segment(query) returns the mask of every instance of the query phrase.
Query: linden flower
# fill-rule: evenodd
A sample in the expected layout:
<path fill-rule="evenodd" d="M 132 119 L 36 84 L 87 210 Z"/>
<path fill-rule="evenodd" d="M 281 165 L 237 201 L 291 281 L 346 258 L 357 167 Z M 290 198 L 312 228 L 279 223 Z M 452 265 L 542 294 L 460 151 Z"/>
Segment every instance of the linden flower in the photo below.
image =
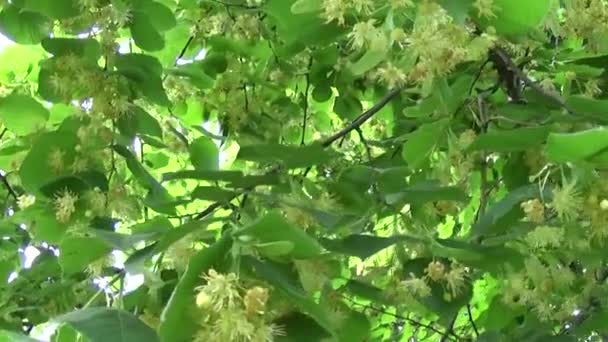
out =
<path fill-rule="evenodd" d="M 208 283 L 197 288 L 198 291 L 206 293 L 209 297 L 211 302 L 211 307 L 214 311 L 223 313 L 225 308 L 234 308 L 240 298 L 237 288 L 237 276 L 233 273 L 225 275 L 223 274 L 218 274 L 215 270 L 211 269 L 208 273 L 209 274 L 202 276 Z"/>
<path fill-rule="evenodd" d="M 478 11 L 478 15 L 481 17 L 491 18 L 496 17 L 496 13 L 495 12 L 497 9 L 495 3 L 494 5 L 494 0 L 475 0 L 474 5 L 473 3 L 474 8 Z"/>
<path fill-rule="evenodd" d="M 106 207 L 106 198 L 104 193 L 97 187 L 92 190 L 85 193 L 85 199 L 86 199 L 90 209 L 96 214 L 104 214 Z"/>
<path fill-rule="evenodd" d="M 566 267 L 562 267 L 556 264 L 550 267 L 550 272 L 551 276 L 557 285 L 563 288 L 567 288 L 574 284 L 576 280 L 576 276 L 570 269 Z"/>
<path fill-rule="evenodd" d="M 323 0 L 322 5 L 323 12 L 321 15 L 326 21 L 328 23 L 337 20 L 338 24 L 343 25 L 345 21 L 344 17 L 347 7 L 345 0 Z"/>
<path fill-rule="evenodd" d="M 391 88 L 403 85 L 407 79 L 407 75 L 400 69 L 394 66 L 392 63 L 389 62 L 378 68 L 376 72 L 376 77 L 382 82 Z"/>
<path fill-rule="evenodd" d="M 476 132 L 470 129 L 468 129 L 463 132 L 462 132 L 458 138 L 458 142 L 460 150 L 464 150 L 467 148 L 474 142 L 477 137 Z"/>
<path fill-rule="evenodd" d="M 263 313 L 265 308 L 266 303 L 268 299 L 268 290 L 264 288 L 260 287 L 255 287 L 248 290 L 244 298 L 244 302 L 246 310 L 249 315 Z"/>
<path fill-rule="evenodd" d="M 373 11 L 374 7 L 374 0 L 351 0 L 350 4 L 358 13 L 369 14 Z"/>
<path fill-rule="evenodd" d="M 17 202 L 19 208 L 22 210 L 34 204 L 36 199 L 35 196 L 31 195 L 20 195 Z"/>
<path fill-rule="evenodd" d="M 55 89 L 56 93 L 63 97 L 64 97 L 70 94 L 71 89 L 70 88 L 69 80 L 63 77 L 57 73 L 53 73 L 55 74 L 50 75 L 49 80 L 51 87 Z"/>
<path fill-rule="evenodd" d="M 553 307 L 551 304 L 541 301 L 537 303 L 536 304 L 533 309 L 541 321 L 550 321 L 553 315 Z"/>
<path fill-rule="evenodd" d="M 415 277 L 415 274 L 410 274 L 410 279 L 405 280 L 401 282 L 401 285 L 405 287 L 405 289 L 413 295 L 417 297 L 422 298 L 428 297 L 431 293 L 431 289 L 425 281 L 424 279 Z"/>
<path fill-rule="evenodd" d="M 93 8 L 97 6 L 97 0 L 78 0 L 78 6 L 79 6 L 81 10 L 85 11 Z"/>
<path fill-rule="evenodd" d="M 250 341 L 253 342 L 271 342 L 275 340 L 274 337 L 277 336 L 285 336 L 285 332 L 282 327 L 275 324 L 264 324 L 264 325 L 256 327 L 256 330 Z"/>
<path fill-rule="evenodd" d="M 546 226 L 539 226 L 532 231 L 528 233 L 525 239 L 527 242 L 529 244 L 535 248 L 544 248 L 559 247 L 563 243 L 564 239 L 564 231 L 558 228 Z"/>
<path fill-rule="evenodd" d="M 378 29 L 374 26 L 375 20 L 370 18 L 367 22 L 360 22 L 354 25 L 352 32 L 349 33 L 348 36 L 350 40 L 351 47 L 356 48 L 361 48 L 369 44 L 377 35 L 381 34 Z"/>
<path fill-rule="evenodd" d="M 57 148 L 54 148 L 49 155 L 48 160 L 48 164 L 54 172 L 61 172 L 65 169 L 65 164 L 64 160 L 65 154 L 61 149 Z"/>
<path fill-rule="evenodd" d="M 553 190 L 553 198 L 549 206 L 555 210 L 561 220 L 568 221 L 574 220 L 578 215 L 579 211 L 582 206 L 583 202 L 580 191 L 577 190 L 575 180 L 570 182 L 566 182 L 561 186 L 556 186 Z"/>
<path fill-rule="evenodd" d="M 445 279 L 447 284 L 448 289 L 451 293 L 453 297 L 460 295 L 466 284 L 466 279 L 467 277 L 466 270 L 462 265 L 452 264 L 450 271 L 445 275 Z"/>
<path fill-rule="evenodd" d="M 522 203 L 521 206 L 524 212 L 527 219 L 531 222 L 540 223 L 544 222 L 545 216 L 545 209 L 543 203 L 538 199 L 533 199 Z"/>
<path fill-rule="evenodd" d="M 77 173 L 83 172 L 87 170 L 89 165 L 87 159 L 79 157 L 76 157 L 70 168 L 72 172 Z"/>
<path fill-rule="evenodd" d="M 214 341 L 250 341 L 256 332 L 256 328 L 252 323 L 248 321 L 247 317 L 244 311 L 240 309 L 236 309 L 226 309 L 221 311 L 221 318 L 216 320 L 213 325 L 211 335 L 215 337 Z"/>
<path fill-rule="evenodd" d="M 425 270 L 426 275 L 434 281 L 438 281 L 444 278 L 445 274 L 445 265 L 442 263 L 438 261 L 433 261 L 428 264 L 428 265 Z"/>
<path fill-rule="evenodd" d="M 585 90 L 584 94 L 589 97 L 596 97 L 600 95 L 601 95 L 602 91 L 600 87 L 599 88 L 599 84 L 598 80 L 590 80 L 584 83 Z"/>
<path fill-rule="evenodd" d="M 64 223 L 68 222 L 73 213 L 76 211 L 75 205 L 78 200 L 78 195 L 75 194 L 66 189 L 59 195 L 55 198 L 54 203 L 55 203 L 56 217 L 58 221 Z"/>
<path fill-rule="evenodd" d="M 390 5 L 392 9 L 397 9 L 406 8 L 414 6 L 414 4 L 412 0 L 390 0 Z"/>

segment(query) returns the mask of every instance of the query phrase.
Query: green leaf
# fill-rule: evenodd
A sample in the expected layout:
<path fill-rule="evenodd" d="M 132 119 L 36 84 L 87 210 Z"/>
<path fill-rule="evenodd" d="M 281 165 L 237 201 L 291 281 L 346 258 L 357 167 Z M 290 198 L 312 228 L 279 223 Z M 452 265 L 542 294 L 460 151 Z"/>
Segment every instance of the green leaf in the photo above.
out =
<path fill-rule="evenodd" d="M 238 231 L 237 236 L 250 236 L 254 238 L 259 242 L 264 243 L 283 241 L 288 241 L 293 243 L 294 247 L 291 255 L 295 258 L 310 258 L 322 254 L 322 249 L 318 242 L 307 234 L 301 229 L 293 226 L 280 214 L 276 211 L 272 211 L 254 222 Z"/>
<path fill-rule="evenodd" d="M 551 0 L 537 0 L 532 2 L 524 0 L 495 0 L 494 3 L 496 16 L 489 18 L 486 17 L 478 20 L 483 26 L 493 26 L 498 34 L 500 34 L 512 37 L 524 35 L 537 28 L 541 25 L 543 21 L 548 14 L 551 7 Z"/>
<path fill-rule="evenodd" d="M 469 199 L 460 187 L 449 187 L 441 186 L 439 182 L 433 181 L 424 181 L 407 187 L 403 191 L 396 193 L 390 193 L 385 195 L 385 199 L 388 204 L 392 205 L 403 202 L 413 204 L 422 204 L 427 202 L 446 201 L 455 201 L 464 202 Z"/>
<path fill-rule="evenodd" d="M 117 126 L 121 133 L 129 138 L 133 138 L 138 134 L 142 134 L 155 137 L 162 139 L 162 129 L 158 121 L 151 115 L 140 107 L 138 106 L 132 106 L 126 115 L 122 115 L 117 121 Z"/>
<path fill-rule="evenodd" d="M 297 0 L 292 4 L 291 8 L 291 12 L 295 14 L 301 14 L 320 11 L 322 8 L 322 0 Z"/>
<path fill-rule="evenodd" d="M 262 163 L 280 163 L 289 168 L 301 168 L 321 164 L 327 162 L 332 159 L 332 154 L 319 145 L 297 146 L 290 146 L 275 144 L 261 144 L 257 145 L 247 145 L 240 148 L 237 159 Z"/>
<path fill-rule="evenodd" d="M 330 322 L 327 308 L 317 303 L 308 296 L 297 282 L 295 275 L 291 274 L 283 265 L 268 261 L 261 261 L 249 256 L 243 256 L 241 261 L 243 266 L 247 267 L 253 270 L 258 277 L 265 280 L 281 292 L 294 304 L 303 312 L 309 315 L 322 327 L 328 332 L 335 334 L 334 327 Z"/>
<path fill-rule="evenodd" d="M 22 11 L 17 5 L 6 5 L 0 13 L 0 33 L 19 44 L 37 44 L 45 37 L 49 35 L 52 25 L 44 16 L 37 13 L 26 11 Z"/>
<path fill-rule="evenodd" d="M 214 141 L 207 137 L 201 136 L 192 142 L 189 147 L 190 159 L 195 169 L 200 170 L 219 170 L 219 150 L 217 146 Z"/>
<path fill-rule="evenodd" d="M 162 185 L 146 170 L 129 150 L 123 146 L 118 145 L 114 145 L 114 149 L 117 153 L 125 158 L 127 166 L 141 185 L 149 191 L 147 205 L 153 209 L 161 213 L 175 214 L 175 207 L 170 203 L 174 203 L 174 199 Z"/>
<path fill-rule="evenodd" d="M 177 22 L 172 10 L 167 7 L 160 2 L 152 1 L 146 1 L 141 3 L 136 7 L 135 12 L 140 12 L 146 15 L 150 19 L 150 23 L 153 25 L 156 30 L 161 31 L 166 31 L 176 26 Z"/>
<path fill-rule="evenodd" d="M 408 135 L 407 141 L 403 144 L 403 150 L 402 154 L 411 169 L 417 169 L 427 162 L 430 154 L 434 149 L 436 145 L 442 138 L 444 132 L 446 121 L 444 120 L 440 120 L 433 123 L 425 124 L 421 126 L 414 132 Z"/>
<path fill-rule="evenodd" d="M 131 234 L 124 234 L 98 229 L 93 229 L 92 231 L 95 236 L 104 241 L 109 245 L 118 250 L 127 251 L 136 245 L 137 243 L 155 238 L 160 234 L 156 232 L 139 233 Z"/>
<path fill-rule="evenodd" d="M 214 79 L 203 71 L 200 66 L 194 63 L 183 65 L 176 68 L 172 68 L 167 70 L 169 74 L 181 77 L 187 77 L 191 83 L 200 89 L 208 89 L 213 87 L 214 83 Z"/>
<path fill-rule="evenodd" d="M 40 340 L 34 339 L 26 335 L 21 334 L 11 331 L 4 330 L 0 330 L 0 342 L 41 342 Z"/>
<path fill-rule="evenodd" d="M 40 59 L 45 58 L 45 52 L 38 46 L 31 46 L 15 44 L 6 46 L 0 52 L 0 60 L 11 61 L 10 63 L 0 63 L 0 81 L 7 83 L 11 83 L 16 78 L 25 77 L 28 75 L 35 75 L 38 71 L 36 70 Z"/>
<path fill-rule="evenodd" d="M 25 0 L 23 8 L 31 11 L 40 13 L 52 19 L 65 19 L 74 17 L 80 14 L 79 4 L 77 0 Z"/>
<path fill-rule="evenodd" d="M 397 235 L 389 237 L 381 237 L 369 235 L 353 234 L 345 238 L 337 240 L 327 239 L 321 239 L 321 243 L 325 248 L 334 252 L 358 257 L 363 260 L 364 260 L 370 257 L 384 249 L 395 244 L 406 241 L 420 242 L 424 240 L 412 236 L 402 235 Z"/>
<path fill-rule="evenodd" d="M 340 96 L 336 97 L 334 104 L 333 110 L 338 116 L 344 120 L 351 120 L 357 117 L 363 111 L 362 106 L 360 101 L 356 97 L 345 95 Z"/>
<path fill-rule="evenodd" d="M 156 243 L 150 245 L 137 251 L 130 256 L 125 263 L 125 266 L 129 269 L 136 269 L 141 272 L 143 262 L 148 260 L 155 255 L 164 252 L 175 243 L 186 236 L 198 231 L 197 237 L 202 238 L 201 231 L 205 230 L 211 223 L 220 221 L 222 219 L 205 219 L 207 220 L 191 221 L 174 228 L 169 229 L 163 233 Z M 209 231 L 207 236 L 211 238 L 215 236 L 215 232 Z"/>
<path fill-rule="evenodd" d="M 292 13 L 291 8 L 297 0 L 270 0 L 265 2 L 263 9 L 277 24 L 277 32 L 287 45 L 286 51 L 292 54 L 300 51 L 307 46 L 324 46 L 335 42 L 338 37 L 346 31 L 335 23 L 325 23 L 323 19 L 319 17 L 317 13 L 310 13 L 296 14 Z"/>
<path fill-rule="evenodd" d="M 161 77 L 163 69 L 159 60 L 153 56 L 142 54 L 134 54 L 121 54 L 116 56 L 115 63 L 117 70 L 131 80 L 142 94 L 148 98 L 152 102 L 165 107 L 172 106 L 163 87 Z"/>
<path fill-rule="evenodd" d="M 165 42 L 163 37 L 157 30 L 151 19 L 145 14 L 139 11 L 135 11 L 129 26 L 131 34 L 136 45 L 143 50 L 148 51 L 157 51 L 162 50 L 165 46 Z"/>
<path fill-rule="evenodd" d="M 44 49 L 55 56 L 60 56 L 73 55 L 84 58 L 94 63 L 96 63 L 101 56 L 101 46 L 97 40 L 89 38 L 80 39 L 64 38 L 44 38 L 41 43 Z"/>
<path fill-rule="evenodd" d="M 592 157 L 608 148 L 608 130 L 602 127 L 573 133 L 553 133 L 549 135 L 545 149 L 546 154 L 549 160 L 560 163 L 567 162 L 580 162 Z"/>
<path fill-rule="evenodd" d="M 439 320 L 440 324 L 447 325 L 461 308 L 469 302 L 472 295 L 472 287 L 470 283 L 466 282 L 464 287 L 456 297 L 449 296 L 444 285 L 436 282 L 432 282 L 428 285 L 431 287 L 431 295 L 427 297 L 420 299 L 420 302 L 430 310 L 439 316 Z M 440 261 L 445 265 L 449 265 L 448 259 L 432 258 L 416 258 L 404 262 L 403 267 L 403 275 L 404 279 L 409 279 L 411 274 L 419 278 L 426 276 L 424 270 L 431 261 Z"/>
<path fill-rule="evenodd" d="M 161 341 L 155 331 L 135 316 L 128 312 L 119 309 L 99 307 L 94 307 L 74 311 L 55 318 L 52 321 L 68 324 L 89 340 L 95 342 L 118 341 L 116 342 L 150 342 Z"/>
<path fill-rule="evenodd" d="M 550 193 L 546 188 L 542 194 L 537 184 L 527 185 L 511 191 L 502 199 L 495 204 L 489 207 L 485 214 L 472 226 L 471 231 L 473 236 L 491 235 L 498 233 L 506 227 L 498 224 L 500 220 L 506 216 L 514 210 L 519 210 L 519 205 L 525 201 L 536 198 L 543 198 L 546 200 L 550 198 Z"/>
<path fill-rule="evenodd" d="M 343 320 L 337 332 L 340 337 L 340 341 L 364 341 L 368 340 L 371 330 L 371 325 L 366 315 L 362 313 L 352 311 L 346 314 L 349 316 Z"/>
<path fill-rule="evenodd" d="M 218 187 L 204 186 L 199 186 L 191 193 L 191 197 L 202 200 L 215 201 L 224 202 L 229 201 L 236 197 L 239 193 L 234 191 L 228 190 L 223 189 Z"/>
<path fill-rule="evenodd" d="M 64 161 L 66 166 L 72 164 L 75 153 L 74 147 L 78 145 L 78 138 L 73 133 L 56 131 L 45 133 L 38 138 L 25 158 L 19 170 L 19 175 L 23 186 L 29 193 L 37 193 L 40 187 L 48 184 L 62 175 L 55 175 L 49 168 L 48 162 L 50 156 L 53 151 L 58 150 L 62 151 L 65 155 Z"/>
<path fill-rule="evenodd" d="M 368 49 L 364 55 L 359 58 L 356 62 L 348 66 L 353 75 L 360 76 L 364 74 L 382 62 L 386 60 L 388 51 L 385 49 Z"/>
<path fill-rule="evenodd" d="M 473 151 L 478 150 L 483 150 L 495 152 L 508 152 L 523 151 L 543 143 L 549 134 L 550 127 L 546 126 L 540 126 L 538 127 L 528 127 L 509 130 L 493 130 L 481 135 L 470 145 L 469 150 Z"/>
<path fill-rule="evenodd" d="M 13 93 L 5 98 L 0 99 L 0 120 L 9 130 L 18 135 L 28 135 L 43 127 L 49 118 L 50 114 L 48 110 L 40 103 L 31 97 L 26 95 L 22 95 L 17 93 Z"/>
<path fill-rule="evenodd" d="M 161 320 L 159 328 L 159 334 L 162 341 L 170 341 L 181 342 L 192 341 L 193 335 L 200 327 L 194 317 L 188 318 L 188 312 L 195 309 L 195 288 L 202 282 L 201 275 L 223 259 L 231 248 L 233 242 L 227 233 L 215 243 L 209 247 L 197 252 L 189 261 L 185 273 L 182 275 L 161 315 Z"/>
<path fill-rule="evenodd" d="M 570 96 L 566 99 L 566 105 L 572 110 L 576 113 L 588 116 L 588 117 L 601 120 L 601 122 L 606 123 L 605 115 L 608 110 L 608 100 L 599 99 L 595 99 L 584 96 L 578 95 L 574 95 Z"/>
<path fill-rule="evenodd" d="M 332 337 L 332 336 L 312 318 L 299 312 L 290 312 L 287 314 L 279 318 L 274 322 L 278 325 L 284 328 L 285 335 L 281 336 L 276 336 L 276 342 L 320 342 Z"/>
<path fill-rule="evenodd" d="M 259 243 L 254 245 L 255 249 L 259 252 L 261 256 L 272 258 L 274 257 L 285 256 L 289 254 L 293 251 L 294 247 L 293 243 L 289 241 L 277 241 L 275 242 L 263 243 Z"/>
<path fill-rule="evenodd" d="M 104 240 L 93 237 L 67 237 L 61 241 L 59 248 L 61 252 L 59 256 L 59 262 L 65 274 L 70 275 L 84 270 L 91 262 L 95 261 L 111 252 L 111 248 Z M 86 245 L 86 249 L 82 247 Z"/>
<path fill-rule="evenodd" d="M 279 184 L 279 177 L 277 174 L 255 175 L 244 175 L 239 171 L 229 171 L 225 170 L 219 171 L 212 171 L 184 170 L 182 171 L 172 172 L 163 174 L 163 181 L 167 181 L 181 179 L 192 179 L 212 181 L 219 181 L 228 182 L 227 187 L 240 188 L 247 188 L 260 185 L 274 185 Z"/>

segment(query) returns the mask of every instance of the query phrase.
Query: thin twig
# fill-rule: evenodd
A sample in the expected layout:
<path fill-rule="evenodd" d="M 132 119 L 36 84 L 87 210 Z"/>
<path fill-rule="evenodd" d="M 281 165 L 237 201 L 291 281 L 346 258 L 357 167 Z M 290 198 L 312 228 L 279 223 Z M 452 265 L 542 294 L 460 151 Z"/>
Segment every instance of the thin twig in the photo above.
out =
<path fill-rule="evenodd" d="M 445 342 L 447 339 L 452 333 L 453 336 L 454 325 L 456 321 L 460 310 L 456 312 L 456 313 L 452 319 L 449 325 L 448 324 L 448 328 L 446 331 L 442 336 L 440 340 L 440 342 Z"/>
<path fill-rule="evenodd" d="M 436 328 L 431 325 L 423 323 L 419 321 L 400 315 L 389 312 L 369 305 L 358 303 L 347 297 L 343 295 L 341 295 L 343 298 L 348 300 L 351 304 L 367 309 L 371 310 L 397 318 L 406 321 L 411 324 L 420 327 L 428 329 L 440 335 L 447 333 Z M 458 340 L 459 337 L 452 332 L 447 335 Z"/>
<path fill-rule="evenodd" d="M 0 174 L 0 178 L 5 187 L 12 198 L 13 197 L 16 201 L 18 200 L 18 196 L 8 181 L 5 175 Z"/>
<path fill-rule="evenodd" d="M 83 309 L 84 309 L 92 305 L 97 298 L 103 293 L 104 293 L 107 288 L 113 285 L 116 281 L 120 279 L 126 274 L 125 270 L 122 270 L 117 274 L 107 283 L 105 287 L 100 287 L 100 289 L 86 302 L 82 308 Z"/>
<path fill-rule="evenodd" d="M 397 87 L 391 91 L 376 104 L 360 115 L 347 126 L 342 129 L 333 135 L 327 138 L 321 142 L 322 147 L 327 147 L 331 145 L 331 144 L 345 136 L 352 131 L 356 129 L 376 114 L 401 93 L 401 87 Z"/>
<path fill-rule="evenodd" d="M 363 144 L 366 151 L 367 156 L 369 161 L 371 162 L 372 160 L 372 156 L 371 149 L 366 140 L 360 127 L 357 127 L 355 130 L 358 134 L 362 144 Z"/>
<path fill-rule="evenodd" d="M 304 94 L 304 109 L 302 127 L 301 145 L 305 145 L 305 139 L 306 129 L 308 117 L 308 113 L 309 101 L 308 101 L 310 86 L 310 72 L 309 72 L 305 74 L 305 76 L 306 84 Z M 309 71 L 311 68 L 313 60 L 312 55 L 309 60 L 308 69 Z"/>
<path fill-rule="evenodd" d="M 236 7 L 244 9 L 252 10 L 256 10 L 260 8 L 259 6 L 252 6 L 244 4 L 231 3 L 218 0 L 207 0 L 207 1 L 215 3 L 222 5 L 226 7 Z"/>
<path fill-rule="evenodd" d="M 473 329 L 476 336 L 477 337 L 479 337 L 479 332 L 473 319 L 471 308 L 470 304 L 467 304 L 467 312 L 469 320 L 470 323 Z"/>

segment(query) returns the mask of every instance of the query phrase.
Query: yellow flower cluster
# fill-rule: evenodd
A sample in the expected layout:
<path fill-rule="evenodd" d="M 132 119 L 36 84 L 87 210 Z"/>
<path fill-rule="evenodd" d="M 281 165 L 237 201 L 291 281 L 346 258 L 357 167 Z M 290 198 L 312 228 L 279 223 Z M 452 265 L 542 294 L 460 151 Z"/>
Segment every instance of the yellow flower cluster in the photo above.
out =
<path fill-rule="evenodd" d="M 204 312 L 201 316 L 200 328 L 195 337 L 194 341 L 201 341 L 272 342 L 275 336 L 282 335 L 282 330 L 277 326 L 265 321 L 266 306 L 269 296 L 268 289 L 257 286 L 247 289 L 243 295 L 236 275 L 232 273 L 228 274 L 221 274 L 211 269 L 207 274 L 203 275 L 206 284 L 197 288 L 196 305 Z"/>

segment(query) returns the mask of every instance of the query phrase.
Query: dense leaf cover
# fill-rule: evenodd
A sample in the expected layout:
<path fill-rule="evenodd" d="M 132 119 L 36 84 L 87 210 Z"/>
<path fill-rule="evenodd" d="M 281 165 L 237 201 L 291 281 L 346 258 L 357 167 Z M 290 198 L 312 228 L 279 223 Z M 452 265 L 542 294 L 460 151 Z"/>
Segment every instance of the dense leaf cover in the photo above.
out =
<path fill-rule="evenodd" d="M 0 186 L 4 213 L 0 226 L 0 341 L 166 341 L 600 341 L 608 337 L 608 131 L 603 127 L 608 121 L 608 1 L 602 0 L 0 0 L 0 33 L 12 41 L 0 54 Z"/>

